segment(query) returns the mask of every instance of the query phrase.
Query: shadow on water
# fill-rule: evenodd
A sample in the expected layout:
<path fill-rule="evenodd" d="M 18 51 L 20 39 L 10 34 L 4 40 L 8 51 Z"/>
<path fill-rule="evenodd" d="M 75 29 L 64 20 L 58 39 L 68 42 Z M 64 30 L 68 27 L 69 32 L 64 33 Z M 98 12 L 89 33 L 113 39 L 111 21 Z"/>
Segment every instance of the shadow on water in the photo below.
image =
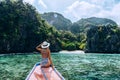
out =
<path fill-rule="evenodd" d="M 56 53 L 52 54 L 52 59 L 55 66 L 58 70 L 65 78 L 67 80 L 119 80 L 120 78 L 120 56 L 119 54 L 115 55 L 111 54 L 107 55 L 108 54 L 59 54 Z M 25 80 L 25 79 L 29 72 L 32 68 L 34 64 L 40 60 L 40 55 L 38 54 L 32 54 L 28 55 L 28 54 L 26 55 L 16 55 L 4 56 L 0 56 L 0 76 L 1 76 L 0 80 Z"/>

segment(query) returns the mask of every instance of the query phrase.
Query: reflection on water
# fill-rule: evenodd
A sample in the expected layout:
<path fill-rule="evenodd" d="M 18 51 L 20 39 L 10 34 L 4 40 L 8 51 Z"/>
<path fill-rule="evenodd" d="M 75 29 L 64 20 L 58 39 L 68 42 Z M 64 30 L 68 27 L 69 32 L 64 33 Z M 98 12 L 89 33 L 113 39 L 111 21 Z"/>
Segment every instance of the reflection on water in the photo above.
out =
<path fill-rule="evenodd" d="M 120 78 L 120 54 L 52 54 L 52 59 L 55 66 L 58 70 L 65 78 L 67 80 L 119 80 Z M 5 56 L 0 56 L 0 76 L 3 76 L 0 79 L 1 80 L 24 80 L 27 75 L 32 68 L 34 64 L 40 60 L 40 56 L 35 54 L 31 54 L 33 55 L 23 55 Z"/>

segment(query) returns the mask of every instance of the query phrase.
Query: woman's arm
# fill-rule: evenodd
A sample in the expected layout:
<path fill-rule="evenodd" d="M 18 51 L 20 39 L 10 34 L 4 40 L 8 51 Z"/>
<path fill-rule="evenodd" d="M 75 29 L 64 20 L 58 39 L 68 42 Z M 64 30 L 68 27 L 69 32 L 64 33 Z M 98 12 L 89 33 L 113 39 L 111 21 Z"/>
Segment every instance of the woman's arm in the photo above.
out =
<path fill-rule="evenodd" d="M 41 51 L 41 47 L 40 49 L 41 45 L 40 43 L 36 48 L 38 51 Z"/>

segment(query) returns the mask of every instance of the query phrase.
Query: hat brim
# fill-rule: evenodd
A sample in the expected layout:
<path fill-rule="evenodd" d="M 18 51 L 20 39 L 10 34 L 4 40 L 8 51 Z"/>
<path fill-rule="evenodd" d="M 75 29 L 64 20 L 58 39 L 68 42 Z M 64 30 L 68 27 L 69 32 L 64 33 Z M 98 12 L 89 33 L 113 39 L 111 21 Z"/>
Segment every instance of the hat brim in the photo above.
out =
<path fill-rule="evenodd" d="M 41 45 L 42 48 L 47 48 L 51 45 L 50 44 L 49 42 L 47 46 L 45 46 Z"/>

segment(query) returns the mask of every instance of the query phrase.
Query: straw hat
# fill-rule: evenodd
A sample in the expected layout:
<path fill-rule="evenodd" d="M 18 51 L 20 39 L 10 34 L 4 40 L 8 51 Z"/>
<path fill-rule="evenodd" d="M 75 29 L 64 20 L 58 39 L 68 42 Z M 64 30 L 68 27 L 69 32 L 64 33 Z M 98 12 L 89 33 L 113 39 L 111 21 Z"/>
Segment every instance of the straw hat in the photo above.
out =
<path fill-rule="evenodd" d="M 50 45 L 51 44 L 45 41 L 41 44 L 42 49 L 43 48 L 48 48 Z"/>

